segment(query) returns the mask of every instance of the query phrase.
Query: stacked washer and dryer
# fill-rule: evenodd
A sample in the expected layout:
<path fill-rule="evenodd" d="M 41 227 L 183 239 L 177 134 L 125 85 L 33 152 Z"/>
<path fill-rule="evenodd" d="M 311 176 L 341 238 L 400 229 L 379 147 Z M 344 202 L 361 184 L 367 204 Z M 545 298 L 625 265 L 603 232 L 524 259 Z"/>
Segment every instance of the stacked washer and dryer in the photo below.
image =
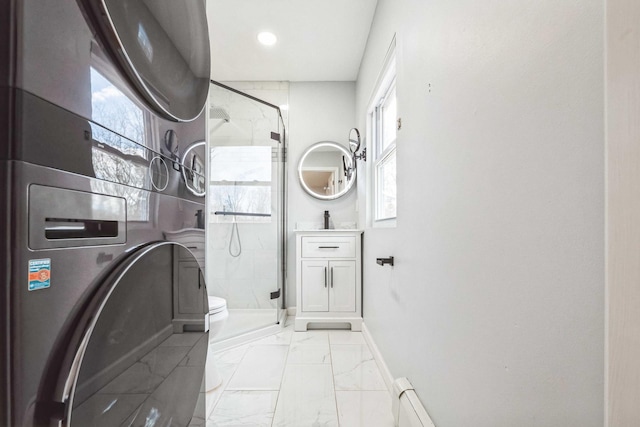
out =
<path fill-rule="evenodd" d="M 205 425 L 202 386 L 208 339 L 208 301 L 200 264 L 189 248 L 165 236 L 196 231 L 204 238 L 203 211 L 205 117 L 203 111 L 208 95 L 210 67 L 209 44 L 204 0 L 181 2 L 170 0 L 6 0 L 0 3 L 0 244 L 2 248 L 0 300 L 0 425 L 33 426 Z"/>

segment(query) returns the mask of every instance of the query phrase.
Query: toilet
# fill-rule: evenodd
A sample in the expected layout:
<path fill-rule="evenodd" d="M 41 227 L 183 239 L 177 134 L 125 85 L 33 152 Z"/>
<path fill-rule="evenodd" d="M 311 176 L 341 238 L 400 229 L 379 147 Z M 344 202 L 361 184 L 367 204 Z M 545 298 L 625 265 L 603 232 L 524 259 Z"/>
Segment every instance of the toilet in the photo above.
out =
<path fill-rule="evenodd" d="M 212 296 L 208 296 L 209 312 L 209 345 L 211 346 L 215 337 L 221 331 L 226 320 L 229 314 L 227 309 L 226 300 L 223 298 Z M 206 391 L 213 390 L 221 384 L 223 379 L 219 374 L 213 356 L 213 352 L 210 346 L 207 353 L 206 365 L 205 382 Z"/>

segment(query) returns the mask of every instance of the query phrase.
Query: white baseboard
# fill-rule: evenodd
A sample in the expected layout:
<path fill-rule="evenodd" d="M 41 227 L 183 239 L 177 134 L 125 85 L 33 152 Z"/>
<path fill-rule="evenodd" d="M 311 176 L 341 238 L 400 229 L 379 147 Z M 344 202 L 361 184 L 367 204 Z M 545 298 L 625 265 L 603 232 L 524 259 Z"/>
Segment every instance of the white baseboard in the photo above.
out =
<path fill-rule="evenodd" d="M 394 406 L 399 411 L 394 413 L 396 425 L 407 427 L 412 426 L 435 427 L 424 406 L 407 378 L 401 378 L 395 381 L 398 385 L 405 384 L 404 388 L 394 390 L 394 378 L 385 362 L 366 325 L 363 322 L 362 329 L 362 334 L 371 351 L 387 387 Z"/>
<path fill-rule="evenodd" d="M 374 341 L 365 323 L 362 323 L 362 332 L 363 336 L 371 351 L 381 374 L 384 380 L 388 390 L 390 394 L 393 394 L 393 386 L 394 378 L 385 362 L 383 357 L 380 351 Z"/>

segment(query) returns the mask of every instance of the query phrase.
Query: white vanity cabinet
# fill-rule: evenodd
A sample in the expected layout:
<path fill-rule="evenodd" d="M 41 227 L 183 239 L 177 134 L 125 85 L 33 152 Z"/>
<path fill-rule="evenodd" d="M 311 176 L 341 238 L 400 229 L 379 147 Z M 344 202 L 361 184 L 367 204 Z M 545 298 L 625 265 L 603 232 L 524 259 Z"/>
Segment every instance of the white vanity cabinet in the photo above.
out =
<path fill-rule="evenodd" d="M 296 267 L 297 309 L 295 324 L 295 331 L 306 331 L 309 323 L 350 323 L 352 331 L 360 331 L 362 322 L 361 297 L 362 288 L 361 275 L 361 230 L 317 230 L 313 231 L 297 231 L 296 243 L 297 261 Z"/>

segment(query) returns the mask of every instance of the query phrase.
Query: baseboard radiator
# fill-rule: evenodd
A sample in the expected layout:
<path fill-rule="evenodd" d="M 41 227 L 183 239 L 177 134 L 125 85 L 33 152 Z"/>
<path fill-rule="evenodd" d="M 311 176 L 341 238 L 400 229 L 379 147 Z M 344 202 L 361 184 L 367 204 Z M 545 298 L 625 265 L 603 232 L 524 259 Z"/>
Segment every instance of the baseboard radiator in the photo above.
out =
<path fill-rule="evenodd" d="M 393 384 L 393 394 L 392 398 L 393 412 L 395 419 L 395 425 L 398 427 L 436 427 L 420 401 L 413 387 L 407 378 L 397 378 Z"/>

